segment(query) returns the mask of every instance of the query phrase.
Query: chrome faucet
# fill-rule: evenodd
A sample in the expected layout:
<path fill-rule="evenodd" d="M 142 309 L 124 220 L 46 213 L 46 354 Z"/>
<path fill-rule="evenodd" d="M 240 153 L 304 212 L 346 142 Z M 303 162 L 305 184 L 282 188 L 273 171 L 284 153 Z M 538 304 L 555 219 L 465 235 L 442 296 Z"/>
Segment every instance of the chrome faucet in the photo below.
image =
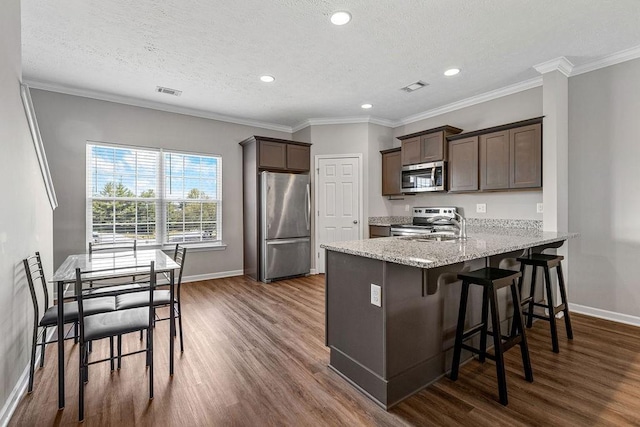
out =
<path fill-rule="evenodd" d="M 459 219 L 448 217 L 450 216 L 439 216 L 431 217 L 428 221 L 432 223 L 439 220 L 446 220 L 451 222 L 458 227 L 459 233 L 458 238 L 462 241 L 467 241 L 466 220 L 462 215 L 457 212 L 453 212 Z"/>

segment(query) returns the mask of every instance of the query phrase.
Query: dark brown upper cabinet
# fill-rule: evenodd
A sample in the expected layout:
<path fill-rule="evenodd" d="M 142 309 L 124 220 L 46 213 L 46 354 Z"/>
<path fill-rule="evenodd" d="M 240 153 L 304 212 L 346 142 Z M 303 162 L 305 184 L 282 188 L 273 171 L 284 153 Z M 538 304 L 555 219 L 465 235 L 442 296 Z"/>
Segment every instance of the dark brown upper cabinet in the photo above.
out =
<path fill-rule="evenodd" d="M 401 184 L 402 162 L 401 156 L 402 152 L 400 147 L 381 151 L 382 157 L 382 196 L 393 196 L 402 194 Z"/>
<path fill-rule="evenodd" d="M 306 172 L 310 171 L 310 144 L 294 141 L 290 141 L 274 138 L 254 136 L 240 143 L 244 147 L 252 147 L 249 149 L 256 150 L 257 168 L 261 170 L 275 171 Z"/>
<path fill-rule="evenodd" d="M 510 130 L 510 188 L 529 188 L 542 186 L 542 135 L 541 124 L 532 124 L 534 125 L 525 126 Z"/>
<path fill-rule="evenodd" d="M 283 143 L 267 141 L 258 141 L 259 145 L 258 149 L 259 155 L 259 167 L 267 169 L 287 169 L 287 144 Z"/>
<path fill-rule="evenodd" d="M 510 186 L 510 151 L 509 130 L 479 136 L 480 150 L 480 190 L 489 190 L 508 189 Z"/>
<path fill-rule="evenodd" d="M 479 187 L 481 191 L 495 191 L 526 188 L 538 188 L 542 186 L 542 117 L 531 119 L 449 137 L 450 151 L 456 142 L 465 141 L 472 137 L 479 137 Z M 450 170 L 458 167 L 450 153 Z M 451 182 L 450 191 L 469 191 L 462 190 Z"/>
<path fill-rule="evenodd" d="M 287 169 L 291 170 L 302 171 L 310 171 L 310 146 L 306 145 L 291 144 L 289 143 L 286 145 L 287 149 Z"/>
<path fill-rule="evenodd" d="M 421 152 L 420 137 L 416 137 L 409 139 L 402 141 L 401 154 L 402 165 L 408 165 L 420 163 L 421 156 Z"/>
<path fill-rule="evenodd" d="M 541 161 L 542 147 L 540 123 L 492 133 L 480 136 L 480 190 L 496 190 L 522 188 L 532 188 L 541 187 L 542 172 Z"/>
<path fill-rule="evenodd" d="M 478 190 L 478 137 L 474 136 L 449 142 L 449 157 L 448 170 L 449 192 L 465 192 Z"/>
<path fill-rule="evenodd" d="M 444 160 L 448 160 L 446 137 L 459 134 L 463 130 L 448 125 L 440 127 L 398 137 L 402 142 L 402 166 L 414 164 L 425 163 Z"/>

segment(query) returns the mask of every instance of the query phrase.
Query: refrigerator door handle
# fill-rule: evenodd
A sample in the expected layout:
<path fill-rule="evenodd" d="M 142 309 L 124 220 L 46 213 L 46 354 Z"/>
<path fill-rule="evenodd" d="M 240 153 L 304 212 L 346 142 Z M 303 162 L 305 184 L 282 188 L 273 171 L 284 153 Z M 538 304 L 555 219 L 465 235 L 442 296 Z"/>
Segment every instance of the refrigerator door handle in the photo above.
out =
<path fill-rule="evenodd" d="M 306 242 L 310 240 L 309 238 L 298 238 L 294 239 L 282 239 L 266 241 L 266 245 L 279 245 L 297 243 L 302 242 Z"/>
<path fill-rule="evenodd" d="M 310 223 L 311 209 L 310 190 L 310 184 L 306 184 L 307 196 L 307 210 L 306 214 L 307 226 L 307 230 L 310 230 Z"/>

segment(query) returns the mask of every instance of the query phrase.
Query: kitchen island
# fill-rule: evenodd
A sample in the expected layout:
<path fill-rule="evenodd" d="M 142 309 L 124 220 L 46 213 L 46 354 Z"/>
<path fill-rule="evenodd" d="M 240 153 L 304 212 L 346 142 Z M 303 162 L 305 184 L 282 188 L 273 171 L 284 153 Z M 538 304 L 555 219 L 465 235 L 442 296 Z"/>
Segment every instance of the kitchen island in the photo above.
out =
<path fill-rule="evenodd" d="M 326 250 L 326 345 L 330 347 L 330 367 L 381 406 L 388 409 L 439 378 L 450 369 L 456 326 L 461 284 L 457 279 L 458 272 L 470 271 L 487 266 L 518 269 L 515 258 L 528 251 L 537 252 L 562 246 L 566 240 L 577 235 L 570 233 L 544 232 L 534 229 L 496 228 L 469 228 L 467 240 L 430 241 L 423 239 L 393 237 L 333 243 L 320 245 Z M 473 286 L 469 295 L 467 319 L 470 325 L 478 323 L 480 319 L 482 291 Z M 501 320 L 507 325 L 512 309 L 506 292 L 500 296 Z M 471 357 L 470 353 L 463 352 L 463 360 Z"/>

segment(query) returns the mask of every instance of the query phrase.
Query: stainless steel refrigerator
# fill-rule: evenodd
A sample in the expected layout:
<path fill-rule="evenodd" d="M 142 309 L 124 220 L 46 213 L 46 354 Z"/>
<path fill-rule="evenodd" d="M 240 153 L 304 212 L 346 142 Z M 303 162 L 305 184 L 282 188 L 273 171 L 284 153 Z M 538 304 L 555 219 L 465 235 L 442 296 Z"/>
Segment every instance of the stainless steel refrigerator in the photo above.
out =
<path fill-rule="evenodd" d="M 260 239 L 261 249 L 261 260 L 260 279 L 267 283 L 275 279 L 306 274 L 310 273 L 310 256 L 311 252 L 310 231 L 311 210 L 310 197 L 310 178 L 308 174 L 297 174 L 262 172 L 260 176 L 261 192 L 261 211 L 260 215 L 261 233 Z"/>

